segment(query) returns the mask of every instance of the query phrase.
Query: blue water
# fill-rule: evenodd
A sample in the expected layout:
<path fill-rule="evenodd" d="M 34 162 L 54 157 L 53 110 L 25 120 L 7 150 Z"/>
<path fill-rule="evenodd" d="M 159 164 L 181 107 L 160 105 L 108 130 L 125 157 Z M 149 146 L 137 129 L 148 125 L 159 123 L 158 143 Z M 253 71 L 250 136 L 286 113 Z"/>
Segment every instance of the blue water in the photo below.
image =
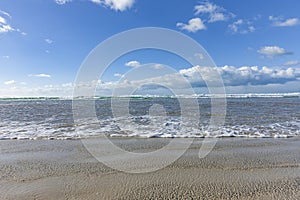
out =
<path fill-rule="evenodd" d="M 208 130 L 208 126 L 212 115 L 211 110 L 211 102 L 209 98 L 201 98 L 197 99 L 200 112 L 200 118 L 196 114 L 195 107 L 189 107 L 188 99 L 166 98 L 130 98 L 125 101 L 121 98 L 116 100 L 117 104 L 116 109 L 127 108 L 128 113 L 123 115 L 115 115 L 114 111 L 111 107 L 111 99 L 107 98 L 95 100 L 95 110 L 97 114 L 97 118 L 93 119 L 86 118 L 81 121 L 74 122 L 72 106 L 72 100 L 47 99 L 39 100 L 0 100 L 0 139 L 74 139 L 100 136 L 104 134 L 111 137 L 195 137 L 290 137 L 300 135 L 300 98 L 227 98 L 226 116 L 224 125 L 218 127 L 213 131 Z M 184 121 L 182 114 L 183 107 L 188 114 L 184 116 Z"/>

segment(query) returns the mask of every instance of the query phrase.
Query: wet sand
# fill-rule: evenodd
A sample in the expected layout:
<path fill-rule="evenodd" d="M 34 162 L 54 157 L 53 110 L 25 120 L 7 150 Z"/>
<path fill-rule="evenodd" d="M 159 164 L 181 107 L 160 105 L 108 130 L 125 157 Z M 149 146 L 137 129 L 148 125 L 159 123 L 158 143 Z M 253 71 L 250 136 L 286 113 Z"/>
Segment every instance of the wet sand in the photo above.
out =
<path fill-rule="evenodd" d="M 46 140 L 32 141 L 28 140 L 20 141 L 12 140 L 0 141 L 0 199 L 300 199 L 300 138 L 274 139 L 261 139 L 224 138 L 219 140 L 213 150 L 205 158 L 199 159 L 198 154 L 202 141 L 197 139 L 182 157 L 167 167 L 154 172 L 138 174 L 129 174 L 112 169 L 97 161 L 85 148 L 80 140 Z M 160 148 L 171 140 L 158 138 L 148 139 L 120 139 L 116 138 L 112 141 L 124 149 L 135 152 L 148 152 Z"/>

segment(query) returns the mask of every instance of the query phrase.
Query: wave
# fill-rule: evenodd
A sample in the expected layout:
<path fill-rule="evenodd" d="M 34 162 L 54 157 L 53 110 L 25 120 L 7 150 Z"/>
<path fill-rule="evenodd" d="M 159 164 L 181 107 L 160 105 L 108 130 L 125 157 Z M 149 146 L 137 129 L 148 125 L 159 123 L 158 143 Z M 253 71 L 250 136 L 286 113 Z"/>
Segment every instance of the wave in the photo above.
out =
<path fill-rule="evenodd" d="M 14 101 L 12 100 L 18 101 L 22 100 L 26 101 L 43 100 L 67 100 L 88 99 L 99 99 L 120 98 L 132 98 L 137 99 L 142 98 L 140 99 L 151 98 L 300 98 L 300 92 L 295 92 L 293 93 L 258 93 L 236 94 L 204 94 L 182 95 L 171 96 L 161 95 L 135 95 L 113 96 L 103 96 L 83 97 L 85 96 L 75 97 L 70 96 L 62 97 L 12 97 L 0 98 L 0 101 Z"/>
<path fill-rule="evenodd" d="M 87 119 L 76 124 L 72 123 L 59 124 L 39 123 L 41 124 L 24 122 L 22 123 L 18 122 L 0 123 L 0 140 L 11 139 L 30 139 L 34 140 L 39 139 L 78 139 L 103 136 L 114 137 L 126 137 L 149 138 L 209 138 L 232 137 L 263 138 L 286 138 L 300 135 L 300 121 L 288 121 L 281 123 L 276 123 L 258 126 L 244 125 L 225 125 L 216 129 L 209 129 L 207 124 L 199 125 L 199 121 L 195 120 L 183 120 L 179 118 L 173 117 L 164 118 L 155 116 L 150 116 L 109 118 L 95 121 Z"/>

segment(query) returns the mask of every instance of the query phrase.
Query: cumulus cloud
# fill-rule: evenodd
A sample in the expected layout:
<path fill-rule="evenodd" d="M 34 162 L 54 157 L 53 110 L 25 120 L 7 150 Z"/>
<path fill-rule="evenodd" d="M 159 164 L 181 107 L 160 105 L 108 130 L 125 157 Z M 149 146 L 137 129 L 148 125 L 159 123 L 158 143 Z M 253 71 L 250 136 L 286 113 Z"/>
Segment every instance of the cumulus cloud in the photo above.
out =
<path fill-rule="evenodd" d="M 105 6 L 116 11 L 125 11 L 127 9 L 131 8 L 135 1 L 136 0 L 90 0 L 94 3 Z"/>
<path fill-rule="evenodd" d="M 7 80 L 9 81 L 5 81 L 4 84 L 7 85 L 11 85 L 16 83 L 16 81 L 14 80 Z"/>
<path fill-rule="evenodd" d="M 0 23 L 4 24 L 5 22 L 6 24 L 6 19 L 0 16 Z"/>
<path fill-rule="evenodd" d="M 219 67 L 197 66 L 199 65 L 190 68 L 183 69 L 176 73 L 168 74 L 161 76 L 157 76 L 149 78 L 144 79 L 128 80 L 125 79 L 120 82 L 112 82 L 102 83 L 98 85 L 99 88 L 104 89 L 120 88 L 125 91 L 129 88 L 137 87 L 141 87 L 144 85 L 151 85 L 152 88 L 155 88 L 155 85 L 161 87 L 162 85 L 168 88 L 177 89 L 186 89 L 188 85 L 196 88 L 207 87 L 206 82 L 204 81 L 208 81 L 210 86 L 217 87 L 223 86 L 220 80 L 220 76 L 225 86 L 259 86 L 273 84 L 284 84 L 291 81 L 300 81 L 300 69 L 286 68 L 288 69 L 280 68 L 265 67 L 260 68 L 257 66 L 247 66 L 237 67 L 225 65 L 224 67 Z"/>
<path fill-rule="evenodd" d="M 224 67 L 218 67 L 200 66 L 199 65 L 189 68 L 177 71 L 179 72 L 162 75 L 153 75 L 153 77 L 149 76 L 147 78 L 141 79 L 137 77 L 129 79 L 124 78 L 119 81 L 113 82 L 107 82 L 97 81 L 94 83 L 83 83 L 76 86 L 82 88 L 96 86 L 98 91 L 108 91 L 117 90 L 121 94 L 125 95 L 128 91 L 132 91 L 133 88 L 147 88 L 152 90 L 156 88 L 161 88 L 161 86 L 175 90 L 182 90 L 189 89 L 189 87 L 198 88 L 206 88 L 207 86 L 205 81 L 209 82 L 209 85 L 215 87 L 219 87 L 223 84 L 218 80 L 222 79 L 224 85 L 229 87 L 244 86 L 261 86 L 273 84 L 279 85 L 294 81 L 300 81 L 300 69 L 286 68 L 288 69 L 280 68 L 265 67 L 260 68 L 257 66 L 247 66 L 237 67 L 225 65 Z"/>
<path fill-rule="evenodd" d="M 134 61 L 130 61 L 126 63 L 125 62 L 125 66 L 134 67 L 139 67 L 141 65 L 140 62 L 133 60 Z"/>
<path fill-rule="evenodd" d="M 275 84 L 273 83 L 279 84 L 283 84 L 290 81 L 294 81 L 299 79 L 300 77 L 300 71 L 295 69 L 290 68 L 286 69 L 278 69 L 270 68 L 265 66 L 260 69 L 256 66 L 251 66 L 253 67 L 246 66 L 238 68 L 228 66 L 224 66 L 221 71 L 220 73 L 224 80 L 224 84 L 227 85 L 260 85 Z"/>
<path fill-rule="evenodd" d="M 111 95 L 113 91 L 120 91 L 115 94 L 122 95 L 128 95 L 128 92 L 136 89 L 141 90 L 151 90 L 155 93 L 156 89 L 159 93 L 162 87 L 169 88 L 177 94 L 190 94 L 185 91 L 190 91 L 190 85 L 195 89 L 207 88 L 205 80 L 210 82 L 210 86 L 217 87 L 222 86 L 218 81 L 220 76 L 222 78 L 224 85 L 232 91 L 236 91 L 235 88 L 240 89 L 245 87 L 246 86 L 257 91 L 261 91 L 266 92 L 260 88 L 270 88 L 272 85 L 276 88 L 284 88 L 285 84 L 293 83 L 293 88 L 298 88 L 300 80 L 300 68 L 274 68 L 265 66 L 261 68 L 257 66 L 248 66 L 236 67 L 226 65 L 222 67 L 197 66 L 199 65 L 193 67 L 181 70 L 175 73 L 154 76 L 143 79 L 139 79 L 139 77 L 135 77 L 129 80 L 125 78 L 118 81 L 104 82 L 100 80 L 96 80 L 88 82 L 75 83 L 67 83 L 59 85 L 48 85 L 32 88 L 31 88 L 24 84 L 16 84 L 17 82 L 13 80 L 5 81 L 4 84 L 8 85 L 9 88 L 0 88 L 0 96 L 72 96 L 73 94 L 74 87 L 76 87 L 83 91 L 80 95 L 87 91 L 92 87 L 96 87 L 96 91 L 95 95 Z"/>
<path fill-rule="evenodd" d="M 293 61 L 288 61 L 283 64 L 283 66 L 297 66 L 299 63 L 300 62 L 295 60 Z"/>
<path fill-rule="evenodd" d="M 290 81 L 296 81 L 300 79 L 300 70 L 291 68 L 285 69 L 276 69 L 263 66 L 261 69 L 256 66 L 251 66 L 235 67 L 227 65 L 223 67 L 214 67 L 216 68 L 195 66 L 191 68 L 183 70 L 179 72 L 190 80 L 194 86 L 205 86 L 205 82 L 199 77 L 199 73 L 206 80 L 216 80 L 217 76 L 214 76 L 214 73 L 218 72 L 221 76 L 223 80 L 225 86 L 231 86 L 254 85 L 258 85 L 279 84 L 283 84 Z"/>
<path fill-rule="evenodd" d="M 233 24 L 229 25 L 229 28 L 234 32 L 238 32 L 238 25 L 239 25 L 243 24 L 243 20 L 239 19 L 240 20 L 235 21 Z"/>
<path fill-rule="evenodd" d="M 222 13 L 213 13 L 213 15 L 212 13 L 208 22 L 213 22 L 222 21 L 226 21 L 227 19 L 227 17 Z"/>
<path fill-rule="evenodd" d="M 282 27 L 295 26 L 300 24 L 300 22 L 299 18 L 292 18 L 284 19 L 281 17 L 279 17 L 269 16 L 269 20 L 273 22 L 273 24 L 271 25 L 278 27 Z"/>
<path fill-rule="evenodd" d="M 269 57 L 279 56 L 291 54 L 293 53 L 286 50 L 283 48 L 276 46 L 263 46 L 265 47 L 261 47 L 257 52 L 261 54 Z"/>
<path fill-rule="evenodd" d="M 195 11 L 195 15 L 200 15 L 198 14 L 204 15 L 208 15 L 208 22 L 213 23 L 211 22 L 223 21 L 227 21 L 229 18 L 235 16 L 231 13 L 230 13 L 225 9 L 224 8 L 212 3 L 208 1 L 204 1 L 202 2 L 201 2 L 197 5 L 194 7 Z"/>
<path fill-rule="evenodd" d="M 119 73 L 115 73 L 114 76 L 117 77 L 122 77 L 123 75 Z"/>
<path fill-rule="evenodd" d="M 300 20 L 297 18 L 291 18 L 289 19 L 288 19 L 282 22 L 274 24 L 276 25 L 274 26 L 294 26 L 299 24 L 300 22 Z"/>
<path fill-rule="evenodd" d="M 22 35 L 26 35 L 28 34 L 24 32 L 17 28 L 12 27 L 9 22 L 11 18 L 11 15 L 8 13 L 4 11 L 0 10 L 0 34 L 4 33 L 13 32 L 18 32 Z"/>
<path fill-rule="evenodd" d="M 4 33 L 9 32 L 15 31 L 14 30 L 10 25 L 6 24 L 1 24 L 0 27 L 0 33 Z"/>
<path fill-rule="evenodd" d="M 194 33 L 200 30 L 205 30 L 206 28 L 206 27 L 203 22 L 200 18 L 193 18 L 188 21 L 188 24 L 180 23 L 180 22 L 176 24 L 176 26 L 183 30 L 187 30 L 188 32 L 192 32 Z"/>
<path fill-rule="evenodd" d="M 230 29 L 233 33 L 237 33 L 244 34 L 250 33 L 255 31 L 255 27 L 253 26 L 253 22 L 249 20 L 245 20 L 239 19 L 237 20 L 231 24 L 228 25 L 229 31 Z"/>
<path fill-rule="evenodd" d="M 158 69 L 156 70 L 160 69 L 163 69 L 164 67 L 164 65 L 160 64 L 155 64 L 151 67 L 154 69 Z"/>
<path fill-rule="evenodd" d="M 45 42 L 49 44 L 52 44 L 53 42 L 54 41 L 48 38 L 44 40 L 46 41 Z"/>
<path fill-rule="evenodd" d="M 62 5 L 72 1 L 73 0 L 55 0 L 55 1 L 57 4 Z"/>
<path fill-rule="evenodd" d="M 194 56 L 199 59 L 202 60 L 205 58 L 204 54 L 200 53 L 195 53 Z"/>
<path fill-rule="evenodd" d="M 9 13 L 2 10 L 0 10 L 0 14 L 4 15 L 9 18 L 11 18 L 11 15 Z"/>
<path fill-rule="evenodd" d="M 135 1 L 136 0 L 88 0 L 94 3 L 102 6 L 107 7 L 113 10 L 118 11 L 124 11 L 130 8 L 131 8 Z M 67 3 L 74 1 L 72 0 L 54 0 L 57 4 L 62 5 L 66 4 Z"/>
<path fill-rule="evenodd" d="M 1 88 L 0 86 L 0 97 L 38 97 L 42 96 L 49 97 L 53 96 L 70 97 L 72 96 L 73 89 L 73 85 L 71 84 L 52 85 L 48 85 L 36 87 L 30 87 L 23 82 L 23 85 L 21 81 L 20 85 L 15 85 L 11 86 L 8 88 Z"/>
<path fill-rule="evenodd" d="M 22 31 L 19 29 L 17 29 L 18 33 L 19 31 L 21 35 L 26 36 L 27 34 L 27 33 Z"/>
<path fill-rule="evenodd" d="M 42 73 L 43 74 L 31 74 L 28 76 L 33 77 L 47 78 L 51 78 L 51 75 Z"/>
<path fill-rule="evenodd" d="M 3 33 L 5 33 L 15 31 L 15 29 L 8 23 L 8 19 L 11 18 L 10 14 L 4 11 L 0 10 L 0 34 Z"/>

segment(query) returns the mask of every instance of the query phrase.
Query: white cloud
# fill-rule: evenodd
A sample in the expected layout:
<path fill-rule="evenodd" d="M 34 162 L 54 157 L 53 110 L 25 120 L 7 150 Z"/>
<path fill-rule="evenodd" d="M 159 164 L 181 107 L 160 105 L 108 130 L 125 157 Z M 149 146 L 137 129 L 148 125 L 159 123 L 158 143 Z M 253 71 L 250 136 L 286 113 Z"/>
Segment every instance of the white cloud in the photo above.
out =
<path fill-rule="evenodd" d="M 254 26 L 249 26 L 248 29 L 249 27 L 249 32 L 254 32 L 256 30 Z"/>
<path fill-rule="evenodd" d="M 16 83 L 16 81 L 14 80 L 7 80 L 9 81 L 5 81 L 4 84 L 7 85 L 11 85 Z"/>
<path fill-rule="evenodd" d="M 298 18 L 292 18 L 288 19 L 282 22 L 275 23 L 274 25 L 277 26 L 294 26 L 299 24 L 300 22 Z"/>
<path fill-rule="evenodd" d="M 130 61 L 126 63 L 125 62 L 125 66 L 134 67 L 139 67 L 141 65 L 140 62 L 133 60 L 135 61 Z"/>
<path fill-rule="evenodd" d="M 156 76 L 151 78 L 130 80 L 124 80 L 120 83 L 115 82 L 101 83 L 98 87 L 102 89 L 111 89 L 118 88 L 124 90 L 134 87 L 136 88 L 145 85 L 153 85 L 150 87 L 155 88 L 157 84 L 157 86 L 162 85 L 169 88 L 176 89 L 187 89 L 189 84 L 194 88 L 202 87 L 206 87 L 206 82 L 203 80 L 209 81 L 211 86 L 217 87 L 221 86 L 219 81 L 219 77 L 222 77 L 222 80 L 225 86 L 247 86 L 252 85 L 256 86 L 274 84 L 284 84 L 291 81 L 300 81 L 300 69 L 287 68 L 287 69 L 267 67 L 265 66 L 261 68 L 254 66 L 247 66 L 237 67 L 225 65 L 224 67 L 217 67 L 197 66 L 199 65 L 189 68 L 183 69 L 176 73 L 160 76 Z M 189 83 L 187 85 L 187 80 Z"/>
<path fill-rule="evenodd" d="M 261 47 L 257 52 L 263 55 L 270 57 L 285 55 L 291 54 L 293 53 L 288 51 L 283 48 L 276 46 L 264 46 L 266 47 Z"/>
<path fill-rule="evenodd" d="M 47 78 L 51 78 L 51 75 L 42 73 L 43 74 L 31 74 L 28 76 L 33 77 Z"/>
<path fill-rule="evenodd" d="M 267 18 L 271 21 L 278 21 L 283 18 L 281 17 L 270 16 Z"/>
<path fill-rule="evenodd" d="M 256 66 L 247 66 L 237 67 L 225 65 L 224 67 L 195 66 L 187 69 L 183 69 L 176 73 L 152 77 L 153 78 L 140 79 L 136 77 L 132 80 L 126 80 L 110 82 L 105 82 L 98 80 L 87 82 L 79 83 L 75 85 L 84 91 L 96 86 L 96 91 L 95 95 L 111 95 L 113 90 L 119 89 L 122 94 L 129 94 L 127 92 L 137 88 L 146 88 L 146 90 L 157 91 L 163 86 L 176 90 L 175 94 L 183 94 L 190 89 L 190 84 L 195 90 L 207 87 L 204 79 L 210 81 L 211 85 L 221 86 L 218 83 L 219 74 L 222 78 L 225 86 L 231 90 L 229 91 L 244 92 L 246 87 L 252 91 L 266 92 L 266 88 L 274 92 L 277 88 L 281 88 L 280 92 L 291 91 L 296 88 L 298 92 L 300 80 L 300 68 L 280 68 L 264 67 L 260 68 Z M 8 88 L 0 88 L 0 96 L 10 97 L 15 96 L 72 96 L 75 84 L 71 83 L 67 83 L 59 85 L 48 85 L 32 88 L 25 84 L 20 83 L 18 86 L 14 80 L 6 81 L 6 85 L 12 85 Z M 292 85 L 294 89 L 287 88 L 286 85 Z"/>
<path fill-rule="evenodd" d="M 97 86 L 97 91 L 105 92 L 120 91 L 119 95 L 123 94 L 124 95 L 133 88 L 145 88 L 149 90 L 153 90 L 161 88 L 161 86 L 180 91 L 188 90 L 191 85 L 194 88 L 207 88 L 205 80 L 210 82 L 210 86 L 217 87 L 222 86 L 219 81 L 219 77 L 221 77 L 225 86 L 229 87 L 252 86 L 263 86 L 273 84 L 281 85 L 293 81 L 300 81 L 300 68 L 296 69 L 290 68 L 286 69 L 265 67 L 260 68 L 256 66 L 249 66 L 237 67 L 225 65 L 224 67 L 219 67 L 197 66 L 199 65 L 193 67 L 181 70 L 175 73 L 161 75 L 147 76 L 147 78 L 141 79 L 139 77 L 131 78 L 130 80 L 124 79 L 120 82 L 119 81 L 113 82 L 105 82 L 99 81 L 95 84 L 87 83 L 83 83 L 77 86 L 84 89 L 86 87 Z"/>
<path fill-rule="evenodd" d="M 10 14 L 4 11 L 0 10 L 0 35 L 1 33 L 5 33 L 9 32 L 14 31 L 14 28 L 10 27 L 12 26 L 7 23 L 7 19 L 5 18 L 11 18 Z"/>
<path fill-rule="evenodd" d="M 3 58 L 8 59 L 11 57 L 7 55 L 6 56 L 2 56 Z"/>
<path fill-rule="evenodd" d="M 73 0 L 55 0 L 55 1 L 57 4 L 62 5 L 72 1 Z"/>
<path fill-rule="evenodd" d="M 18 87 L 14 85 L 9 88 L 1 88 L 0 86 L 0 97 L 38 97 L 43 96 L 47 97 L 56 96 L 67 97 L 71 97 L 73 92 L 73 88 L 72 84 L 68 85 L 69 84 L 55 85 L 51 85 L 36 87 L 29 87 L 26 83 L 22 84 L 22 81 Z"/>
<path fill-rule="evenodd" d="M 216 11 L 218 7 L 216 7 L 218 6 L 207 1 L 205 2 L 200 3 L 202 4 L 197 5 L 194 7 L 196 11 L 195 13 L 196 15 L 202 13 L 212 13 Z"/>
<path fill-rule="evenodd" d="M 0 33 L 5 33 L 14 31 L 16 29 L 12 28 L 9 24 L 4 24 L 0 23 Z"/>
<path fill-rule="evenodd" d="M 192 32 L 194 33 L 198 31 L 199 30 L 205 30 L 206 28 L 206 27 L 203 22 L 200 18 L 193 18 L 188 21 L 188 24 L 181 23 L 177 23 L 176 26 L 183 30 L 187 30 L 188 32 Z"/>
<path fill-rule="evenodd" d="M 0 10 L 0 14 L 5 15 L 7 17 L 11 18 L 11 15 L 8 13 L 4 11 Z"/>
<path fill-rule="evenodd" d="M 48 38 L 44 40 L 46 41 L 45 42 L 49 44 L 52 44 L 53 42 L 54 41 Z"/>
<path fill-rule="evenodd" d="M 135 1 L 136 0 L 88 0 L 96 4 L 104 6 L 116 11 L 124 11 L 130 8 L 131 8 Z M 54 0 L 57 4 L 62 5 L 74 1 L 72 0 Z"/>
<path fill-rule="evenodd" d="M 280 17 L 269 16 L 269 20 L 274 22 L 273 23 L 272 25 L 278 27 L 282 27 L 295 26 L 300 24 L 300 22 L 299 18 L 293 18 L 285 19 L 285 20 Z"/>
<path fill-rule="evenodd" d="M 261 69 L 256 66 L 245 66 L 237 68 L 238 67 L 228 66 L 227 65 L 223 67 L 214 67 L 216 68 L 195 66 L 188 69 L 180 70 L 179 73 L 183 75 L 190 81 L 193 86 L 205 86 L 205 82 L 200 78 L 200 74 L 206 80 L 212 81 L 217 80 L 215 75 L 218 71 L 223 80 L 225 86 L 230 86 L 253 85 L 258 85 L 279 84 L 283 84 L 290 81 L 295 81 L 300 80 L 300 69 L 295 69 L 291 68 L 285 69 L 276 69 L 268 67 L 262 67 Z"/>
<path fill-rule="evenodd" d="M 14 32 L 18 32 L 23 35 L 26 35 L 26 33 L 21 31 L 21 30 L 17 28 L 17 29 L 11 26 L 9 22 L 11 18 L 11 15 L 8 13 L 4 11 L 0 10 L 0 34 L 3 33 Z"/>
<path fill-rule="evenodd" d="M 297 66 L 299 63 L 299 61 L 295 61 L 297 60 L 293 61 L 287 61 L 287 62 L 282 65 L 284 66 Z"/>
<path fill-rule="evenodd" d="M 199 59 L 202 60 L 204 59 L 204 55 L 201 53 L 195 53 L 194 56 Z"/>
<path fill-rule="evenodd" d="M 234 32 L 238 32 L 238 26 L 242 24 L 243 24 L 243 20 L 240 19 L 234 22 L 234 23 L 229 25 L 229 28 Z"/>
<path fill-rule="evenodd" d="M 5 24 L 6 24 L 6 19 L 5 18 L 0 16 L 0 23 Z"/>
<path fill-rule="evenodd" d="M 210 22 L 225 21 L 227 20 L 227 17 L 222 13 L 215 13 L 211 14 L 209 21 Z"/>
<path fill-rule="evenodd" d="M 117 77 L 122 77 L 123 75 L 119 73 L 115 73 L 114 76 Z"/>
<path fill-rule="evenodd" d="M 228 28 L 234 33 L 245 34 L 250 33 L 255 31 L 255 27 L 253 26 L 251 21 L 247 20 L 246 20 L 239 19 L 232 23 L 233 24 L 228 25 Z"/>
<path fill-rule="evenodd" d="M 160 64 L 155 64 L 151 67 L 154 69 L 163 69 L 164 67 L 164 65 Z"/>
<path fill-rule="evenodd" d="M 201 2 L 197 5 L 194 7 L 195 11 L 195 15 L 203 14 L 207 14 L 208 16 L 208 22 L 212 22 L 223 21 L 227 21 L 229 18 L 235 16 L 231 13 L 230 13 L 224 9 L 224 8 L 212 3 L 208 1 L 204 1 L 202 2 Z"/>
<path fill-rule="evenodd" d="M 127 9 L 131 8 L 135 1 L 136 0 L 90 0 L 91 2 L 105 6 L 116 11 L 125 11 Z"/>

